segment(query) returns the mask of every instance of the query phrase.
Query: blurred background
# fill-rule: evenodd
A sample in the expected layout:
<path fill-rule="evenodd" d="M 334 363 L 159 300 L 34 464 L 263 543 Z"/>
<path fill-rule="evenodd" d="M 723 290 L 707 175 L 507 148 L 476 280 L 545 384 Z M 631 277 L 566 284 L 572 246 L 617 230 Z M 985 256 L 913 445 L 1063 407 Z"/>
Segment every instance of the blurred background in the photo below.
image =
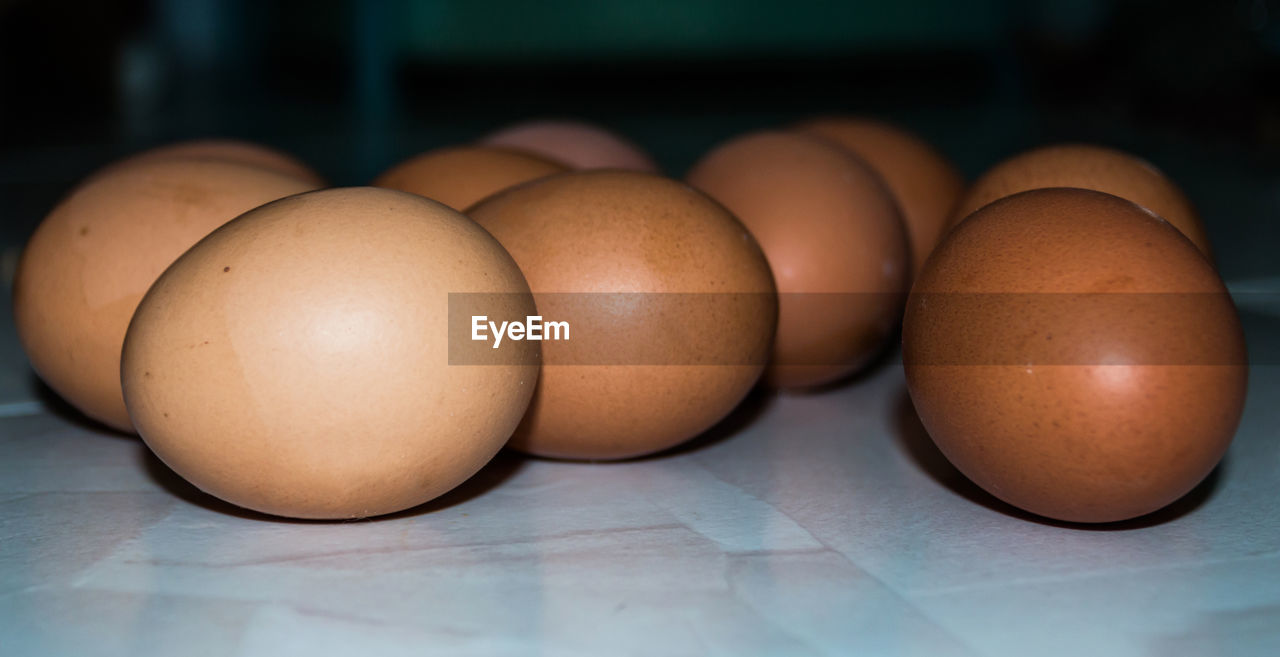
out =
<path fill-rule="evenodd" d="M 0 0 L 0 202 L 7 283 L 19 247 L 58 198 L 82 176 L 118 156 L 166 141 L 205 136 L 238 136 L 288 150 L 310 162 L 336 185 L 363 184 L 398 159 L 432 147 L 471 140 L 508 123 L 532 117 L 577 117 L 615 128 L 652 152 L 671 175 L 679 176 L 704 150 L 735 133 L 778 125 L 819 113 L 844 112 L 882 116 L 910 127 L 937 145 L 972 178 L 999 159 L 1030 146 L 1061 140 L 1097 141 L 1133 151 L 1163 167 L 1199 203 L 1229 282 L 1274 276 L 1280 202 L 1280 3 L 1251 0 L 1201 3 L 1147 0 L 899 0 L 894 3 L 738 0 L 491 1 L 335 0 Z"/>

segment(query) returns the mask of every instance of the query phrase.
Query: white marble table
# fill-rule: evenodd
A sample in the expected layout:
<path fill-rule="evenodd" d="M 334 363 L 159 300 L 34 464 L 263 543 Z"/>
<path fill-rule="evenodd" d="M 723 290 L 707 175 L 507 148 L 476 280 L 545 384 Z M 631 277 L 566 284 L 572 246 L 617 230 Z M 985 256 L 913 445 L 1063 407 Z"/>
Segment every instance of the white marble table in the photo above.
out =
<path fill-rule="evenodd" d="M 947 464 L 920 428 L 905 395 L 900 365 L 892 356 L 863 379 L 819 395 L 774 397 L 757 394 L 713 434 L 674 454 L 623 464 L 570 464 L 502 456 L 464 487 L 428 506 L 382 520 L 336 523 L 288 522 L 245 513 L 206 497 L 169 472 L 137 439 L 103 432 L 34 397 L 10 333 L 3 342 L 7 368 L 0 422 L 0 655 L 265 655 L 927 655 L 1280 655 L 1280 417 L 1279 316 L 1245 310 L 1255 365 L 1243 424 L 1225 462 L 1206 483 L 1163 513 L 1119 526 L 1083 528 L 1036 521 L 984 495 Z"/>

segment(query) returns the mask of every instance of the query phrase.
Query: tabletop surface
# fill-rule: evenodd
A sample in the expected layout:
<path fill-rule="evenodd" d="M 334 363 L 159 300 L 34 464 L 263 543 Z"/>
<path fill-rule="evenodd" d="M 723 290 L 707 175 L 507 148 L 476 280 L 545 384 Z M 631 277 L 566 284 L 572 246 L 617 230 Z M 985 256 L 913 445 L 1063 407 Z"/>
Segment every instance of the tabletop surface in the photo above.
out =
<path fill-rule="evenodd" d="M 574 655 L 1280 655 L 1280 404 L 1280 283 L 1273 259 L 1279 202 L 1273 178 L 1223 152 L 1165 149 L 1155 153 L 1202 205 L 1209 223 L 1224 274 L 1239 304 L 1251 354 L 1249 397 L 1236 439 L 1215 474 L 1172 507 L 1136 521 L 1093 528 L 1046 522 L 1002 504 L 967 481 L 936 450 L 912 410 L 896 351 L 848 384 L 807 396 L 754 393 L 727 421 L 689 445 L 658 457 L 617 464 L 573 464 L 502 455 L 461 488 L 421 508 L 377 520 L 331 523 L 281 521 L 243 512 L 202 494 L 167 469 L 134 437 L 113 434 L 81 420 L 36 383 L 14 338 L 7 284 L 0 299 L 0 655 Z M 0 154 L 0 187 L 6 284 L 21 240 L 73 179 L 118 151 L 46 148 Z M 971 174 L 1003 146 L 986 153 L 960 150 Z"/>
<path fill-rule="evenodd" d="M 204 495 L 167 470 L 138 439 L 91 427 L 52 400 L 8 403 L 0 423 L 0 631 L 6 655 L 267 655 L 436 654 L 839 655 L 1069 655 L 1280 654 L 1280 449 L 1279 366 L 1254 365 L 1242 426 L 1222 466 L 1187 497 L 1153 516 L 1113 526 L 1081 527 L 1039 521 L 995 500 L 964 479 L 937 451 L 914 417 L 897 357 L 891 356 L 862 378 L 833 390 L 804 396 L 755 393 L 728 421 L 684 449 L 650 459 L 614 464 L 581 464 L 531 460 L 504 454 L 461 488 L 424 507 L 383 519 L 334 523 L 280 521 L 243 512 Z M 1244 312 L 1250 344 L 1277 339 L 1280 317 Z"/>

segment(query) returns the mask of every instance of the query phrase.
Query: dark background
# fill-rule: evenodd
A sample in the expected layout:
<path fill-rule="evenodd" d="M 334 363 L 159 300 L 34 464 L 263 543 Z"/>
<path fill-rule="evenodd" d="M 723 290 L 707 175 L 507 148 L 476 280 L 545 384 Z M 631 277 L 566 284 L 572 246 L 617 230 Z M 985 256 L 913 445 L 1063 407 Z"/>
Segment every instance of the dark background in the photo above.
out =
<path fill-rule="evenodd" d="M 205 136 L 240 137 L 283 148 L 308 161 L 337 185 L 362 184 L 401 157 L 441 145 L 471 140 L 508 122 L 546 116 L 577 117 L 615 128 L 651 151 L 669 173 L 678 177 L 705 149 L 734 134 L 828 112 L 871 114 L 897 121 L 938 144 L 971 178 L 1002 157 L 1038 144 L 1066 140 L 1103 142 L 1148 157 L 1181 183 L 1203 211 L 1226 280 L 1239 282 L 1274 277 L 1280 196 L 1280 3 L 1035 0 L 840 2 L 733 0 L 518 1 L 154 0 L 0 0 L 0 201 L 7 283 L 18 248 L 42 216 L 77 179 L 116 157 L 164 141 Z"/>

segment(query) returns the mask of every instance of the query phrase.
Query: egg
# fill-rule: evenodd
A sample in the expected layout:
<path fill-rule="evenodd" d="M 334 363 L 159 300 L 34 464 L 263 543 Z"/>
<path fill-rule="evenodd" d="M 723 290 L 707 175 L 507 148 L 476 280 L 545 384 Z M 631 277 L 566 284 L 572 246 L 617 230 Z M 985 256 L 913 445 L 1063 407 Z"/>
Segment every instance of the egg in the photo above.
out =
<path fill-rule="evenodd" d="M 871 119 L 856 117 L 823 117 L 800 123 L 793 129 L 828 139 L 860 157 L 881 175 L 897 202 L 906 225 L 911 253 L 913 275 L 917 274 L 941 236 L 964 189 L 965 179 L 951 162 L 926 141 L 898 126 Z"/>
<path fill-rule="evenodd" d="M 897 326 L 908 282 L 909 260 L 907 237 L 898 208 L 879 176 L 859 158 L 828 142 L 808 135 L 785 132 L 760 132 L 734 138 L 710 151 L 688 172 L 687 181 L 727 206 L 747 227 L 763 247 L 778 286 L 780 311 L 777 334 L 767 378 L 772 385 L 785 388 L 810 387 L 835 381 L 860 369 L 882 348 Z"/>
<path fill-rule="evenodd" d="M 166 267 L 205 235 L 245 211 L 282 197 L 311 190 L 315 186 L 298 178 L 255 167 L 215 160 L 164 159 L 131 164 L 94 175 L 64 198 L 36 229 L 20 257 L 14 285 L 13 308 L 18 337 L 35 371 L 52 389 L 87 416 L 119 430 L 133 430 L 121 395 L 119 378 L 120 352 L 128 323 L 141 297 Z"/>
<path fill-rule="evenodd" d="M 133 155 L 118 162 L 106 169 L 159 160 L 184 159 L 215 160 L 254 166 L 291 176 L 318 188 L 325 185 L 324 179 L 310 167 L 292 155 L 255 143 L 231 139 L 197 139 L 164 145 Z"/>
<path fill-rule="evenodd" d="M 562 120 L 535 120 L 508 126 L 485 137 L 481 143 L 527 151 L 561 162 L 575 169 L 613 168 L 658 173 L 659 168 L 650 156 L 633 142 L 609 130 L 585 122 Z"/>
<path fill-rule="evenodd" d="M 416 156 L 394 166 L 382 174 L 373 182 L 374 186 L 415 193 L 438 201 L 458 210 L 464 210 L 485 197 L 506 188 L 548 175 L 569 170 L 565 166 L 534 154 L 497 147 L 481 146 L 462 146 L 437 149 Z"/>
<path fill-rule="evenodd" d="M 949 224 L 954 225 L 988 203 L 1021 191 L 1050 187 L 1076 187 L 1109 193 L 1131 201 L 1155 213 L 1170 223 L 1194 243 L 1201 252 L 1212 259 L 1211 245 L 1197 211 L 1184 193 L 1160 170 L 1147 161 L 1116 149 L 1086 144 L 1062 144 L 1043 147 L 1028 151 L 1003 161 L 984 173 L 972 186 L 958 205 Z"/>
<path fill-rule="evenodd" d="M 915 283 L 908 302 L 903 329 L 903 357 L 909 391 L 921 421 L 941 451 L 966 476 L 993 495 L 1024 510 L 1058 520 L 1093 523 L 1130 519 L 1160 509 L 1187 493 L 1215 467 L 1233 438 L 1245 400 L 1247 371 L 1243 335 L 1231 298 L 1209 262 L 1171 225 L 1130 201 L 1092 190 L 1053 188 L 1019 193 L 987 205 L 960 224 L 940 244 Z"/>
<path fill-rule="evenodd" d="M 560 174 L 503 191 L 474 206 L 468 214 L 506 246 L 527 277 L 542 317 L 567 323 L 566 340 L 542 342 L 544 368 L 529 412 L 510 442 L 513 448 L 535 455 L 569 459 L 620 459 L 654 453 L 686 441 L 720 421 L 744 398 L 762 373 L 776 321 L 777 301 L 767 262 L 752 236 L 727 210 L 702 194 L 678 182 L 650 174 L 621 171 L 589 171 Z"/>
<path fill-rule="evenodd" d="M 449 308 L 451 294 L 482 294 L 493 317 L 526 317 L 536 313 L 526 281 L 506 251 L 473 221 L 441 204 L 411 194 L 372 188 L 345 188 L 293 196 L 246 213 L 205 238 L 165 271 L 140 304 L 125 341 L 121 374 L 127 407 L 144 442 L 174 471 L 207 493 L 245 508 L 285 517 L 327 519 L 375 516 L 413 507 L 443 494 L 474 474 L 500 450 L 524 413 L 537 380 L 539 352 L 536 342 L 507 341 L 500 361 L 451 366 Z"/>

